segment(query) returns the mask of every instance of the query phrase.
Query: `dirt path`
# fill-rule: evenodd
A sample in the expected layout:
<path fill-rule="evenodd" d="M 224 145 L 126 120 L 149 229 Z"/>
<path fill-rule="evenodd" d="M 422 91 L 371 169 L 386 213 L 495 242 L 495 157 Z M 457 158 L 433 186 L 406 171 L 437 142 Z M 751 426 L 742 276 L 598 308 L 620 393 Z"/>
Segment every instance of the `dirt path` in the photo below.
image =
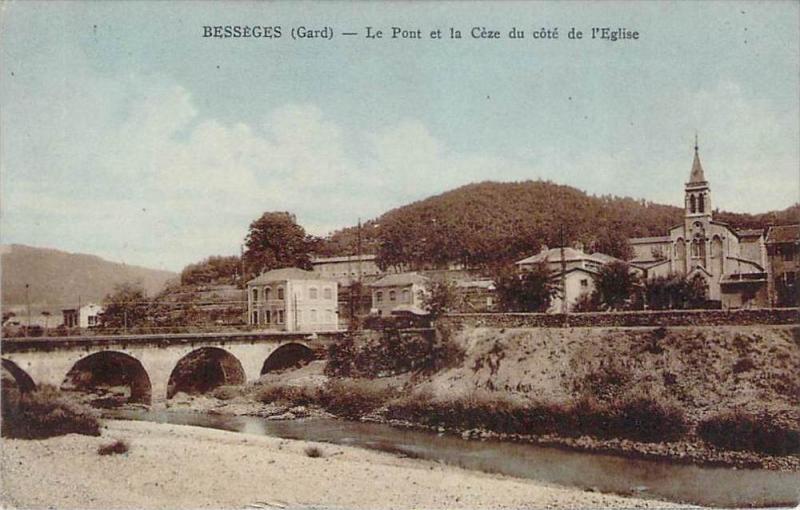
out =
<path fill-rule="evenodd" d="M 108 421 L 102 437 L 72 435 L 40 441 L 2 439 L 2 503 L 4 507 L 99 508 L 286 508 L 308 507 L 389 509 L 394 508 L 495 508 L 662 507 L 676 505 L 568 489 L 532 481 L 468 471 L 427 461 L 401 458 L 389 454 L 348 447 L 241 434 L 193 427 L 125 421 Z M 98 456 L 96 448 L 112 439 L 126 439 L 132 447 L 126 455 Z M 311 458 L 303 452 L 310 446 L 318 446 L 324 454 L 321 458 Z"/>

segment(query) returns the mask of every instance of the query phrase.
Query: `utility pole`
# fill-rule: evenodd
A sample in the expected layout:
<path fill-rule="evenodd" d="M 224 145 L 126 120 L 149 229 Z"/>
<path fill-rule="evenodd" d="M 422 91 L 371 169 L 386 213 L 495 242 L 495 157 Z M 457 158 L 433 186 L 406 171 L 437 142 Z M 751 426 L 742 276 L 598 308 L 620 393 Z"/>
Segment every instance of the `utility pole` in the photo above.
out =
<path fill-rule="evenodd" d="M 560 227 L 560 248 L 561 270 L 561 276 L 562 304 L 562 313 L 566 314 L 568 309 L 567 303 L 566 280 L 566 268 L 565 253 L 564 240 L 563 223 Z"/>
<path fill-rule="evenodd" d="M 29 331 L 31 326 L 31 314 L 29 294 L 29 289 L 30 285 L 26 283 L 25 286 L 26 299 L 27 319 L 27 324 L 26 335 L 30 335 Z"/>
<path fill-rule="evenodd" d="M 362 224 L 359 216 L 358 220 L 357 241 L 357 257 L 358 277 L 356 289 L 355 305 L 354 309 L 356 314 L 359 311 L 361 302 L 362 269 Z M 354 320 L 356 315 L 351 315 Z"/>

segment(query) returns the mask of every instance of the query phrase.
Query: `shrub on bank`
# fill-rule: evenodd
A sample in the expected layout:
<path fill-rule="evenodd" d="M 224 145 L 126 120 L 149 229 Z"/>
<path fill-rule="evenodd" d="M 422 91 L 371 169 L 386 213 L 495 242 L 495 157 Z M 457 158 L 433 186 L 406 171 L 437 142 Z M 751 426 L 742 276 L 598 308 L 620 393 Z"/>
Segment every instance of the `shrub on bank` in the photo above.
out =
<path fill-rule="evenodd" d="M 213 390 L 211 395 L 215 398 L 221 400 L 230 400 L 237 397 L 242 395 L 242 391 L 241 387 L 233 386 L 225 385 L 227 386 L 219 386 Z"/>
<path fill-rule="evenodd" d="M 705 441 L 718 447 L 731 450 L 744 450 L 777 455 L 795 454 L 800 453 L 800 424 L 797 419 L 765 411 L 755 414 L 751 414 L 738 410 L 731 412 L 718 414 L 700 422 L 697 427 L 697 434 Z"/>
<path fill-rule="evenodd" d="M 40 439 L 74 433 L 95 436 L 100 436 L 100 424 L 97 416 L 93 410 L 83 405 L 70 401 L 62 395 L 60 391 L 50 386 L 43 386 L 35 390 L 22 394 L 15 406 L 3 406 L 2 427 L 2 435 L 6 437 L 28 439 Z"/>
<path fill-rule="evenodd" d="M 116 440 L 112 442 L 104 445 L 101 445 L 98 449 L 98 454 L 103 456 L 108 455 L 128 453 L 129 449 L 129 445 L 126 441 L 122 440 Z"/>
<path fill-rule="evenodd" d="M 255 391 L 255 399 L 263 403 L 269 403 L 278 402 L 293 405 L 303 405 L 316 404 L 320 401 L 318 389 L 299 386 L 288 386 L 277 383 L 272 383 L 259 386 Z"/>
<path fill-rule="evenodd" d="M 386 414 L 391 419 L 405 420 L 429 426 L 463 430 L 478 428 L 502 433 L 538 435 L 552 433 L 568 436 L 587 435 L 599 437 L 619 437 L 648 442 L 675 439 L 685 434 L 688 429 L 688 424 L 682 412 L 675 407 L 644 397 L 638 397 L 615 404 L 603 405 L 592 399 L 582 399 L 570 405 L 559 403 L 521 403 L 496 395 L 482 395 L 444 400 L 435 400 L 423 394 L 402 396 L 388 403 Z"/>
<path fill-rule="evenodd" d="M 396 395 L 396 391 L 379 380 L 369 379 L 347 379 L 345 380 L 332 380 L 323 388 L 319 395 L 320 399 L 319 404 L 329 412 L 350 419 L 357 419 L 367 415 L 384 405 Z"/>

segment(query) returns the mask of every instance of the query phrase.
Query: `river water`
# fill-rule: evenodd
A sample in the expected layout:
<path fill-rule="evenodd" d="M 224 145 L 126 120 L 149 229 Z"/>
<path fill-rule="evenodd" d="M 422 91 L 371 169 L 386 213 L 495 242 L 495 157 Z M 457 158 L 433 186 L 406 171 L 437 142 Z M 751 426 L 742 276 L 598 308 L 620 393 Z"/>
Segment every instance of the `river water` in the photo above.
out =
<path fill-rule="evenodd" d="M 497 441 L 467 441 L 458 437 L 392 427 L 388 425 L 313 418 L 299 420 L 277 421 L 256 417 L 219 415 L 162 410 L 118 410 L 107 413 L 109 417 L 205 427 L 258 435 L 323 442 L 401 453 L 413 457 L 432 460 L 469 469 L 541 481 L 570 487 L 718 507 L 784 506 L 795 507 L 800 500 L 800 473 L 781 472 L 758 469 L 738 469 L 675 464 L 661 461 L 630 459 L 612 455 L 565 450 L 557 448 Z"/>

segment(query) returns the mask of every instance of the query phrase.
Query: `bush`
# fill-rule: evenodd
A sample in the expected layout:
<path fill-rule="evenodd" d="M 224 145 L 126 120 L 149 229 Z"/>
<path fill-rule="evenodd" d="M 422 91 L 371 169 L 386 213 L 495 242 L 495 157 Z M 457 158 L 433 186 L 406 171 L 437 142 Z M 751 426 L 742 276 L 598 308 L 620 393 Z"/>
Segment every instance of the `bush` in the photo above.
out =
<path fill-rule="evenodd" d="M 384 405 L 396 395 L 395 390 L 378 380 L 362 379 L 354 379 L 350 380 L 337 380 L 329 382 L 320 393 L 320 405 L 333 414 L 350 419 L 357 419 L 367 415 Z"/>
<path fill-rule="evenodd" d="M 302 405 L 317 404 L 320 399 L 319 390 L 315 388 L 282 385 L 278 383 L 273 383 L 260 386 L 255 391 L 255 399 L 263 403 L 268 403 L 279 402 L 292 405 Z"/>
<path fill-rule="evenodd" d="M 612 435 L 648 442 L 676 439 L 684 435 L 688 429 L 688 424 L 684 414 L 679 408 L 660 402 L 648 397 L 635 397 L 621 403 L 612 409 Z"/>
<path fill-rule="evenodd" d="M 235 386 L 219 386 L 213 390 L 211 395 L 215 398 L 221 400 L 230 400 L 239 396 L 242 394 L 242 388 Z"/>
<path fill-rule="evenodd" d="M 21 395 L 16 406 L 3 406 L 2 427 L 2 435 L 7 437 L 29 439 L 39 439 L 74 433 L 95 436 L 100 436 L 100 424 L 94 411 L 87 407 L 68 400 L 54 387 L 44 386 L 36 390 Z"/>
<path fill-rule="evenodd" d="M 699 423 L 697 429 L 697 433 L 703 440 L 720 448 L 732 450 L 744 450 L 777 455 L 786 455 L 800 453 L 800 424 L 796 417 L 792 418 L 782 414 L 765 411 L 755 414 L 749 414 L 743 411 L 738 410 L 732 412 L 724 413 L 713 416 Z"/>
<path fill-rule="evenodd" d="M 126 441 L 122 440 L 116 440 L 112 442 L 98 447 L 98 455 L 104 455 L 121 454 L 129 452 L 129 445 Z"/>
<path fill-rule="evenodd" d="M 323 453 L 322 449 L 316 446 L 309 446 L 304 449 L 304 452 L 308 457 L 313 458 L 319 458 L 323 457 Z"/>

